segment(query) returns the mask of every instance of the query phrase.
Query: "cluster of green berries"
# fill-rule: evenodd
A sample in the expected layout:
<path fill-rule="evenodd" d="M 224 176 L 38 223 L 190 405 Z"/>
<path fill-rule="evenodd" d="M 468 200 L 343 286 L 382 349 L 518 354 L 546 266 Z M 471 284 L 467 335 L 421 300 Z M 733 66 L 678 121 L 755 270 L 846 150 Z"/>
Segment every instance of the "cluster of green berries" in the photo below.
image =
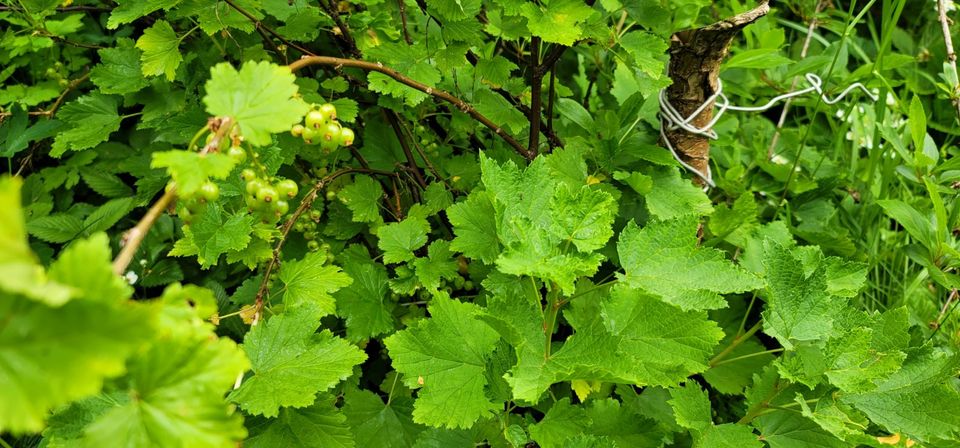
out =
<path fill-rule="evenodd" d="M 195 191 L 188 194 L 181 194 L 179 197 L 179 202 L 182 206 L 178 214 L 183 221 L 189 225 L 192 221 L 194 217 L 202 213 L 207 204 L 215 201 L 219 198 L 220 190 L 217 184 L 211 181 L 207 180 Z"/>
<path fill-rule="evenodd" d="M 254 170 L 248 168 L 241 171 L 241 178 L 245 183 L 245 203 L 250 213 L 258 215 L 264 223 L 274 223 L 281 217 L 289 212 L 289 201 L 297 196 L 299 189 L 297 183 L 292 180 L 274 177 L 266 178 L 259 177 Z"/>
<path fill-rule="evenodd" d="M 313 209 L 306 213 L 300 215 L 294 225 L 293 230 L 302 234 L 307 243 L 308 250 L 312 252 L 316 252 L 322 249 L 328 253 L 330 252 L 330 245 L 326 243 L 321 243 L 318 239 L 318 234 L 317 230 L 319 221 L 322 215 L 320 210 Z"/>
<path fill-rule="evenodd" d="M 337 114 L 336 107 L 330 103 L 312 107 L 305 117 L 303 124 L 296 124 L 291 129 L 291 135 L 302 138 L 305 143 L 309 145 L 319 144 L 324 151 L 329 152 L 341 146 L 349 146 L 353 144 L 355 134 L 350 128 L 344 127 L 337 120 Z"/>
<path fill-rule="evenodd" d="M 45 76 L 49 79 L 56 81 L 60 87 L 67 87 L 69 84 L 69 80 L 64 69 L 64 65 L 59 61 L 56 61 L 53 66 L 47 68 L 45 72 Z"/>

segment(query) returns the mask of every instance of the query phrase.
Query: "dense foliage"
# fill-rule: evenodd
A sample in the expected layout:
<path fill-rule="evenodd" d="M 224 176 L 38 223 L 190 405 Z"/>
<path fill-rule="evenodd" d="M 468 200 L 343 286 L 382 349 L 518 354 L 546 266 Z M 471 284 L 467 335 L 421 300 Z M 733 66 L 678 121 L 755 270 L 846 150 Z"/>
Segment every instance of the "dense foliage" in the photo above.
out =
<path fill-rule="evenodd" d="M 12 0 L 0 7 L 0 153 L 7 161 L 0 183 L 0 447 L 475 447 L 735 447 L 960 446 L 960 325 L 956 316 L 960 226 L 957 74 L 942 33 L 936 2 L 922 0 L 778 1 L 768 15 L 742 30 L 721 70 L 725 92 L 738 104 L 757 104 L 804 85 L 803 74 L 816 73 L 832 93 L 861 81 L 881 98 L 877 103 L 856 92 L 833 106 L 810 94 L 764 113 L 728 113 L 718 124 L 710 155 L 715 187 L 705 192 L 659 143 L 658 93 L 672 82 L 666 71 L 671 34 L 751 9 L 752 2 L 693 0 L 74 0 Z"/>

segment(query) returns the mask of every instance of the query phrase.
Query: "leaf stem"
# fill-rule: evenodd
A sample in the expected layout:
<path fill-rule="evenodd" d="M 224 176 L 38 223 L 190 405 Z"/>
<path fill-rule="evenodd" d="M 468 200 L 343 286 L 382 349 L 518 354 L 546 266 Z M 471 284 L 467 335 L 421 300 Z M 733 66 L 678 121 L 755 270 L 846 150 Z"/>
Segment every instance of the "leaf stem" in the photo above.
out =
<path fill-rule="evenodd" d="M 562 306 L 562 303 L 559 299 L 559 288 L 553 283 L 550 290 L 547 294 L 547 301 L 543 326 L 543 330 L 545 337 L 545 343 L 544 360 L 549 359 L 552 353 L 552 337 L 556 323 L 559 310 Z"/>
<path fill-rule="evenodd" d="M 770 354 L 777 353 L 784 351 L 783 347 L 764 351 L 756 352 L 732 358 L 721 360 L 717 362 L 712 364 L 711 367 L 716 367 L 725 364 L 730 363 L 749 358 L 766 354 Z"/>
<path fill-rule="evenodd" d="M 716 366 L 719 362 L 731 353 L 734 349 L 754 335 L 762 327 L 762 321 L 759 321 L 742 334 L 734 338 L 726 348 L 709 361 L 709 366 L 712 367 Z"/>

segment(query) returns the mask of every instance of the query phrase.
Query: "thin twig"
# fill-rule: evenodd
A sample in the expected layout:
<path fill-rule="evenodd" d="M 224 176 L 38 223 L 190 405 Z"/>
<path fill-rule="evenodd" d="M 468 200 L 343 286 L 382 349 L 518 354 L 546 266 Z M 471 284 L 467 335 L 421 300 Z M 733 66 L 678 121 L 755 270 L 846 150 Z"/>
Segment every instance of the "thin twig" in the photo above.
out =
<path fill-rule="evenodd" d="M 425 189 L 427 185 L 422 175 L 410 148 L 409 144 L 403 131 L 400 126 L 396 112 L 392 111 L 381 110 L 384 116 L 391 126 L 395 133 L 399 142 L 407 162 L 408 171 L 411 173 L 416 183 L 420 188 Z"/>
<path fill-rule="evenodd" d="M 950 28 L 950 22 L 947 16 L 947 2 L 944 0 L 938 0 L 938 15 L 943 35 L 947 53 L 947 60 L 952 69 L 954 76 L 957 76 L 957 57 L 954 50 Z M 951 98 L 958 112 L 958 116 L 960 116 L 960 86 L 956 82 L 953 86 L 953 91 Z"/>
<path fill-rule="evenodd" d="M 406 15 L 405 0 L 397 0 L 399 10 L 399 14 L 401 18 L 402 29 L 402 33 L 405 41 L 408 45 L 412 45 L 412 40 L 408 30 L 407 17 Z"/>
<path fill-rule="evenodd" d="M 516 140 L 488 118 L 474 109 L 472 105 L 445 91 L 431 87 L 410 78 L 380 63 L 354 59 L 348 59 L 324 56 L 308 56 L 291 63 L 288 67 L 294 72 L 302 68 L 313 65 L 324 65 L 338 67 L 349 67 L 382 73 L 403 84 L 425 93 L 453 104 L 456 108 L 465 113 L 491 130 L 519 153 L 531 161 L 535 156 Z"/>
<path fill-rule="evenodd" d="M 538 152 L 541 120 L 542 96 L 542 79 L 544 74 L 541 69 L 539 61 L 539 57 L 541 38 L 534 36 L 531 41 L 529 60 L 529 66 L 531 70 L 531 92 L 532 98 L 530 114 L 528 116 L 530 124 L 530 131 L 527 152 L 535 154 Z"/>
<path fill-rule="evenodd" d="M 126 232 L 122 238 L 122 249 L 113 262 L 113 272 L 122 276 L 132 260 L 143 240 L 156 221 L 176 197 L 176 187 L 172 182 L 170 186 L 133 228 Z M 229 116 L 224 118 L 211 120 L 208 125 L 214 132 L 213 138 L 201 149 L 200 154 L 205 154 L 218 148 L 222 139 L 229 134 L 234 125 L 233 121 Z"/>
<path fill-rule="evenodd" d="M 288 40 L 269 27 L 263 24 L 257 17 L 234 2 L 234 0 L 224 0 L 226 3 L 242 15 L 248 18 L 254 25 L 257 30 L 263 35 L 264 31 L 274 37 L 288 47 L 293 48 L 307 55 L 315 55 L 311 51 Z"/>
<path fill-rule="evenodd" d="M 550 75 L 548 93 L 548 103 L 546 111 L 547 121 L 546 128 L 548 135 L 553 134 L 554 105 L 556 94 L 555 86 L 556 76 L 556 66 L 552 65 L 550 71 Z M 548 138 L 548 142 L 551 149 L 556 146 L 552 140 Z"/>
<path fill-rule="evenodd" d="M 329 4 L 325 4 L 324 0 L 320 0 L 319 4 L 324 8 L 327 13 L 334 21 L 340 32 L 339 36 L 343 41 L 349 54 L 355 58 L 360 58 L 361 54 L 347 24 L 343 21 L 339 13 L 338 8 L 334 0 L 329 0 Z"/>

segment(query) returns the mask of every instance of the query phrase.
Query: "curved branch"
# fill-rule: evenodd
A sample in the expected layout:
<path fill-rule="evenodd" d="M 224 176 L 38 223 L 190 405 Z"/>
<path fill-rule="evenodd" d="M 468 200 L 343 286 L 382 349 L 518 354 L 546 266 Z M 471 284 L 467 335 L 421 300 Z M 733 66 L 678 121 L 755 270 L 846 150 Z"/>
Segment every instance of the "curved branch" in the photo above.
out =
<path fill-rule="evenodd" d="M 113 263 L 113 271 L 118 275 L 123 275 L 133 258 L 146 235 L 157 220 L 176 197 L 176 187 L 171 183 L 171 187 L 154 203 L 148 211 L 135 226 L 124 234 L 121 244 L 122 248 Z M 211 120 L 209 126 L 215 130 L 214 138 L 201 149 L 200 154 L 205 154 L 219 147 L 221 140 L 228 135 L 234 123 L 228 116 L 218 120 Z"/>
<path fill-rule="evenodd" d="M 467 114 L 491 130 L 500 137 L 516 151 L 529 160 L 533 159 L 536 154 L 528 150 L 499 126 L 477 111 L 468 103 L 445 91 L 431 87 L 410 78 L 382 64 L 369 61 L 322 56 L 306 56 L 292 63 L 288 67 L 294 72 L 305 67 L 313 65 L 322 65 L 338 67 L 349 67 L 382 73 L 403 84 L 425 93 L 453 104 L 458 109 Z"/>

